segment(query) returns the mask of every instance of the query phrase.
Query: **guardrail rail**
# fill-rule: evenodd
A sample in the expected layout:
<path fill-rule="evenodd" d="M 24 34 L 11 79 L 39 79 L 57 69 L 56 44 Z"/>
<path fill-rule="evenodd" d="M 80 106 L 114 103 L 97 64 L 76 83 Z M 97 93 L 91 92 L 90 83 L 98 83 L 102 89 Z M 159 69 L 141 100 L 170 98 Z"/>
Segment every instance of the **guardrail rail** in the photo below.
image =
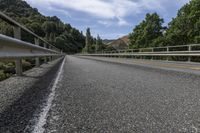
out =
<path fill-rule="evenodd" d="M 0 19 L 1 19 L 12 26 L 13 26 L 14 38 L 4 35 L 0 34 L 0 59 L 13 59 L 15 60 L 16 72 L 17 75 L 22 75 L 22 59 L 25 58 L 35 58 L 35 63 L 36 67 L 39 67 L 40 65 L 40 57 L 44 57 L 44 62 L 47 62 L 47 58 L 49 58 L 49 60 L 52 60 L 52 57 L 59 57 L 64 55 L 61 50 L 50 44 L 45 40 L 34 33 L 30 30 L 24 26 L 20 24 L 8 16 L 1 12 L 0 13 Z M 21 32 L 22 30 L 28 33 L 34 37 L 34 44 L 26 42 L 21 40 Z M 43 46 L 40 46 L 40 42 L 44 43 L 43 44 Z"/>
<path fill-rule="evenodd" d="M 86 53 L 80 54 L 78 55 L 85 56 L 93 56 L 110 57 L 129 57 L 137 59 L 137 58 L 142 59 L 146 59 L 145 57 L 150 57 L 147 59 L 150 59 L 154 60 L 156 56 L 157 57 L 165 57 L 166 60 L 169 61 L 169 58 L 172 57 L 186 57 L 188 62 L 191 62 L 192 57 L 199 57 L 200 57 L 200 49 L 200 44 L 190 44 L 188 45 L 168 46 L 164 47 L 152 47 L 148 48 L 132 49 L 121 50 L 109 51 L 103 51 L 100 53 Z M 199 62 L 200 60 L 200 58 L 199 58 Z"/>

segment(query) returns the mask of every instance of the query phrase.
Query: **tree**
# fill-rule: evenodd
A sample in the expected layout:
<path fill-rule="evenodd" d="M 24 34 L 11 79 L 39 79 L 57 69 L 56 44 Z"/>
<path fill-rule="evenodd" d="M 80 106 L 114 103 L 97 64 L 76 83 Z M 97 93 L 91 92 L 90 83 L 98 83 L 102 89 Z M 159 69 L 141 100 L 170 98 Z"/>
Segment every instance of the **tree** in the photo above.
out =
<path fill-rule="evenodd" d="M 42 26 L 42 28 L 43 28 L 46 35 L 46 39 L 49 40 L 50 38 L 50 34 L 55 32 L 56 30 L 56 24 L 55 23 L 50 21 L 46 21 Z"/>
<path fill-rule="evenodd" d="M 138 25 L 134 28 L 132 33 L 129 35 L 130 43 L 130 48 L 141 48 L 155 46 L 154 41 L 155 43 L 155 39 L 157 39 L 163 37 L 163 33 L 166 28 L 161 25 L 165 22 L 164 21 L 162 18 L 161 19 L 157 13 L 149 14 L 149 12 L 146 16 L 145 20 L 144 20 Z"/>
<path fill-rule="evenodd" d="M 30 29 L 36 34 L 42 37 L 46 36 L 45 35 L 44 31 L 43 30 L 41 25 L 37 22 L 34 22 L 26 26 Z"/>
<path fill-rule="evenodd" d="M 86 33 L 86 52 L 89 53 L 91 52 L 92 41 L 91 43 L 92 39 L 90 31 L 90 28 L 87 28 Z"/>
<path fill-rule="evenodd" d="M 101 39 L 99 35 L 97 35 L 96 44 L 95 51 L 96 53 L 102 51 L 103 47 L 103 44 Z"/>
<path fill-rule="evenodd" d="M 169 24 L 169 29 L 167 30 L 166 37 L 168 44 L 173 45 L 182 45 L 190 43 L 198 43 L 198 36 L 200 36 L 200 15 L 200 4 L 199 0 L 191 0 L 190 3 L 187 4 L 182 7 L 178 12 L 177 17 L 172 20 Z"/>
<path fill-rule="evenodd" d="M 40 14 L 36 8 L 33 8 L 29 5 L 28 5 L 26 1 L 18 0 L 0 0 L 0 11 L 3 12 L 21 24 L 26 26 L 29 29 L 41 37 L 44 38 L 50 43 L 58 47 L 63 49 L 63 52 L 71 53 L 80 52 L 85 46 L 85 36 L 78 30 L 72 27 L 70 24 L 64 23 L 57 17 L 55 16 L 51 17 L 47 17 Z M 13 36 L 13 27 L 0 20 L 0 29 L 1 33 L 11 36 Z M 26 32 L 22 30 L 22 39 L 31 43 L 34 43 L 34 37 Z"/>

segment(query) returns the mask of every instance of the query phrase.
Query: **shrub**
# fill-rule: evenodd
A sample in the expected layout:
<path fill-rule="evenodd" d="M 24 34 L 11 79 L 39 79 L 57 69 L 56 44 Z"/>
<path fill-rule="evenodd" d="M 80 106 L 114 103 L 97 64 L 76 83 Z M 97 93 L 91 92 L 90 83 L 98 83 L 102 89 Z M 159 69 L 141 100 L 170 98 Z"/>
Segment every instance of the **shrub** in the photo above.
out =
<path fill-rule="evenodd" d="M 6 76 L 4 72 L 2 71 L 0 71 L 0 81 L 1 81 L 7 78 L 6 77 Z"/>
<path fill-rule="evenodd" d="M 31 63 L 24 60 L 22 61 L 23 71 L 25 71 L 31 69 L 32 67 Z"/>
<path fill-rule="evenodd" d="M 9 73 L 14 74 L 15 72 L 15 67 L 14 63 L 8 63 L 3 65 L 4 69 L 3 67 L 4 73 Z"/>

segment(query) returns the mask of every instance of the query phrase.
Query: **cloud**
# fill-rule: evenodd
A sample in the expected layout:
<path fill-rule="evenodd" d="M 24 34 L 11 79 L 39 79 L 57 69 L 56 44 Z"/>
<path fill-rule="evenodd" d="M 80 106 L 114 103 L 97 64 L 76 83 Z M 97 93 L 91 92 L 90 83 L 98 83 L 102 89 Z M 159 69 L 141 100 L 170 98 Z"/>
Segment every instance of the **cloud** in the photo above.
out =
<path fill-rule="evenodd" d="M 130 24 L 125 20 L 121 18 L 117 18 L 117 24 L 115 21 L 111 20 L 99 20 L 97 21 L 98 23 L 107 27 L 114 26 L 130 26 Z"/>
<path fill-rule="evenodd" d="M 130 26 L 130 24 L 124 19 L 120 17 L 118 17 L 118 25 L 121 26 Z"/>
<path fill-rule="evenodd" d="M 145 11 L 146 10 L 157 10 L 166 11 L 165 7 L 166 3 L 170 4 L 171 1 L 167 0 L 25 0 L 35 6 L 42 6 L 52 10 L 56 10 L 63 13 L 69 14 L 67 11 L 68 9 L 86 13 L 87 14 L 97 18 L 99 24 L 100 23 L 106 25 L 110 25 L 110 21 L 112 21 L 116 23 L 116 20 L 119 26 L 129 25 L 129 24 L 125 18 L 130 15 L 134 16 L 139 14 Z M 176 0 L 176 2 L 184 1 L 184 2 L 189 0 Z"/>
<path fill-rule="evenodd" d="M 100 25 L 101 24 L 105 26 L 108 27 L 113 24 L 112 23 L 111 21 L 103 20 L 99 20 L 97 21 Z"/>

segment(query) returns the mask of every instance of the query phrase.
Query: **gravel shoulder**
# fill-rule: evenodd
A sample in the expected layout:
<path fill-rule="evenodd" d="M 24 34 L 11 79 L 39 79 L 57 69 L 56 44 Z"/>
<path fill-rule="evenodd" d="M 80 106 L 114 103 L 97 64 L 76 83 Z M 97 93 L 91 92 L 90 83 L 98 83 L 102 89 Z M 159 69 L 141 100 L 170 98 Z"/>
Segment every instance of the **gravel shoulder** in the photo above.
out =
<path fill-rule="evenodd" d="M 40 110 L 40 105 L 44 102 L 46 97 L 49 93 L 49 86 L 51 86 L 51 83 L 56 75 L 56 73 L 62 61 L 62 59 L 61 58 L 45 64 L 44 64 L 37 68 L 34 68 L 30 70 L 25 72 L 23 76 L 17 77 L 19 76 L 14 76 L 8 79 L 1 82 L 0 83 L 0 132 L 13 132 L 17 133 L 19 132 L 23 132 L 30 120 L 36 112 Z"/>

